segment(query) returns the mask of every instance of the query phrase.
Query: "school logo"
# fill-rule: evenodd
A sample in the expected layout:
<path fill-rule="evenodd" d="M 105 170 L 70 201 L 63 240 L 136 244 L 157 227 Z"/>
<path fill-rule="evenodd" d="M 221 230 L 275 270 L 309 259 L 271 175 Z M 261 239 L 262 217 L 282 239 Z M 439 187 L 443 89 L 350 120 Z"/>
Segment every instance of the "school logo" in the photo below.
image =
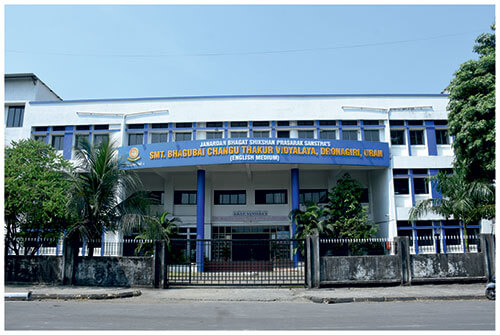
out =
<path fill-rule="evenodd" d="M 134 147 L 129 150 L 129 157 L 127 157 L 127 160 L 134 162 L 140 159 L 141 157 L 139 155 L 139 150 L 135 147 Z"/>

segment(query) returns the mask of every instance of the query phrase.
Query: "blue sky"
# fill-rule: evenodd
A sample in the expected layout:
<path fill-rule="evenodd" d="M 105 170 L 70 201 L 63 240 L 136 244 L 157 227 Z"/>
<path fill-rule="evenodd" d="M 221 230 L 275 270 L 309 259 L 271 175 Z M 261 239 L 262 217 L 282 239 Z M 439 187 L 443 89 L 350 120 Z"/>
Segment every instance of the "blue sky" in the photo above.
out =
<path fill-rule="evenodd" d="M 222 95 L 290 94 L 440 93 L 447 85 L 460 64 L 477 56 L 472 51 L 474 40 L 480 33 L 489 32 L 494 21 L 495 9 L 493 5 L 422 5 L 417 6 L 361 5 L 278 5 L 274 6 L 184 5 L 61 6 L 7 5 L 5 9 L 5 73 L 35 73 L 65 100 L 82 99 Z"/>

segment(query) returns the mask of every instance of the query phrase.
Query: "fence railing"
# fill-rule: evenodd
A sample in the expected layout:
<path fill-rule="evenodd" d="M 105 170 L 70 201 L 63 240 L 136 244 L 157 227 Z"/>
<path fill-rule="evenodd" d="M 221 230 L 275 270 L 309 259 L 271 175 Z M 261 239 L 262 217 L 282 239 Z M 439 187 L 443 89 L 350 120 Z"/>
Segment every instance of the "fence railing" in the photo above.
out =
<path fill-rule="evenodd" d="M 291 245 L 289 240 L 279 240 L 206 240 L 204 255 L 211 261 L 221 260 L 225 261 L 230 260 L 234 261 L 241 260 L 241 257 L 250 259 L 267 258 L 275 260 L 291 259 L 294 248 L 298 248 L 298 253 L 304 252 L 302 244 Z M 447 235 L 435 235 L 431 236 L 409 236 L 410 254 L 463 253 L 470 252 L 475 253 L 480 252 L 480 240 L 478 235 L 457 236 Z M 382 255 L 395 253 L 395 245 L 393 240 L 385 238 L 351 239 L 320 238 L 320 256 Z M 115 241 L 107 241 L 97 240 L 80 242 L 79 256 L 89 256 L 89 248 L 93 248 L 93 256 L 112 256 L 116 257 L 151 256 L 154 249 L 154 240 L 123 239 Z M 30 238 L 16 240 L 17 252 L 20 255 L 47 256 L 61 256 L 63 251 L 63 239 L 49 239 Z M 169 247 L 172 251 L 173 261 L 181 263 L 196 262 L 196 254 L 197 242 L 202 240 L 186 239 L 172 239 Z M 8 254 L 13 256 L 17 253 L 9 246 Z M 245 241 L 247 250 L 243 250 L 240 246 Z"/>
<path fill-rule="evenodd" d="M 347 239 L 341 238 L 340 239 L 334 238 L 320 238 L 320 256 L 347 256 L 370 255 L 378 255 L 393 254 L 395 251 L 395 245 L 394 241 L 384 238 Z"/>
<path fill-rule="evenodd" d="M 415 254 L 425 254 L 448 253 L 464 253 L 468 252 L 475 253 L 480 252 L 480 240 L 479 236 L 475 235 L 456 236 L 450 235 L 440 236 L 442 235 L 435 235 L 433 236 L 418 236 L 416 237 L 412 236 L 409 238 L 410 244 L 410 253 Z"/>

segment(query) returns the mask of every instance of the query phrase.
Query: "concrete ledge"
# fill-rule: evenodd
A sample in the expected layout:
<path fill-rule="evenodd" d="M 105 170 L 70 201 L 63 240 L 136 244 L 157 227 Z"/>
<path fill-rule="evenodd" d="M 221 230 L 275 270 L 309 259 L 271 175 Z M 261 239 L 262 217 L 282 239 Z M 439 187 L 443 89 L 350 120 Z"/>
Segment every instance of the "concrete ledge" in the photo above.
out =
<path fill-rule="evenodd" d="M 31 300 L 45 300 L 49 299 L 60 300 L 99 300 L 110 299 L 127 298 L 132 297 L 139 296 L 143 293 L 139 290 L 135 291 L 130 291 L 118 293 L 89 294 L 37 294 L 35 293 L 31 295 Z"/>
<path fill-rule="evenodd" d="M 371 297 L 349 298 L 325 298 L 309 296 L 303 297 L 316 303 L 331 304 L 341 303 L 362 302 L 388 302 L 417 301 L 440 300 L 483 300 L 487 298 L 483 295 L 458 295 L 454 296 L 433 296 L 411 297 Z"/>

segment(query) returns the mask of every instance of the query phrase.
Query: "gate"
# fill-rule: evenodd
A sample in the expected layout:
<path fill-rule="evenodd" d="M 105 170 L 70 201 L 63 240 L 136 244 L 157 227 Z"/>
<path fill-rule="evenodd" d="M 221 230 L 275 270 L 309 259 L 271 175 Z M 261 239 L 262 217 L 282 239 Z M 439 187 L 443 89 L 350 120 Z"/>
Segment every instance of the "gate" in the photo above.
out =
<path fill-rule="evenodd" d="M 206 240 L 172 239 L 169 243 L 166 260 L 167 267 L 166 280 L 169 286 L 177 285 L 250 286 L 265 286 L 306 285 L 306 255 L 305 240 L 297 239 L 240 239 Z"/>

